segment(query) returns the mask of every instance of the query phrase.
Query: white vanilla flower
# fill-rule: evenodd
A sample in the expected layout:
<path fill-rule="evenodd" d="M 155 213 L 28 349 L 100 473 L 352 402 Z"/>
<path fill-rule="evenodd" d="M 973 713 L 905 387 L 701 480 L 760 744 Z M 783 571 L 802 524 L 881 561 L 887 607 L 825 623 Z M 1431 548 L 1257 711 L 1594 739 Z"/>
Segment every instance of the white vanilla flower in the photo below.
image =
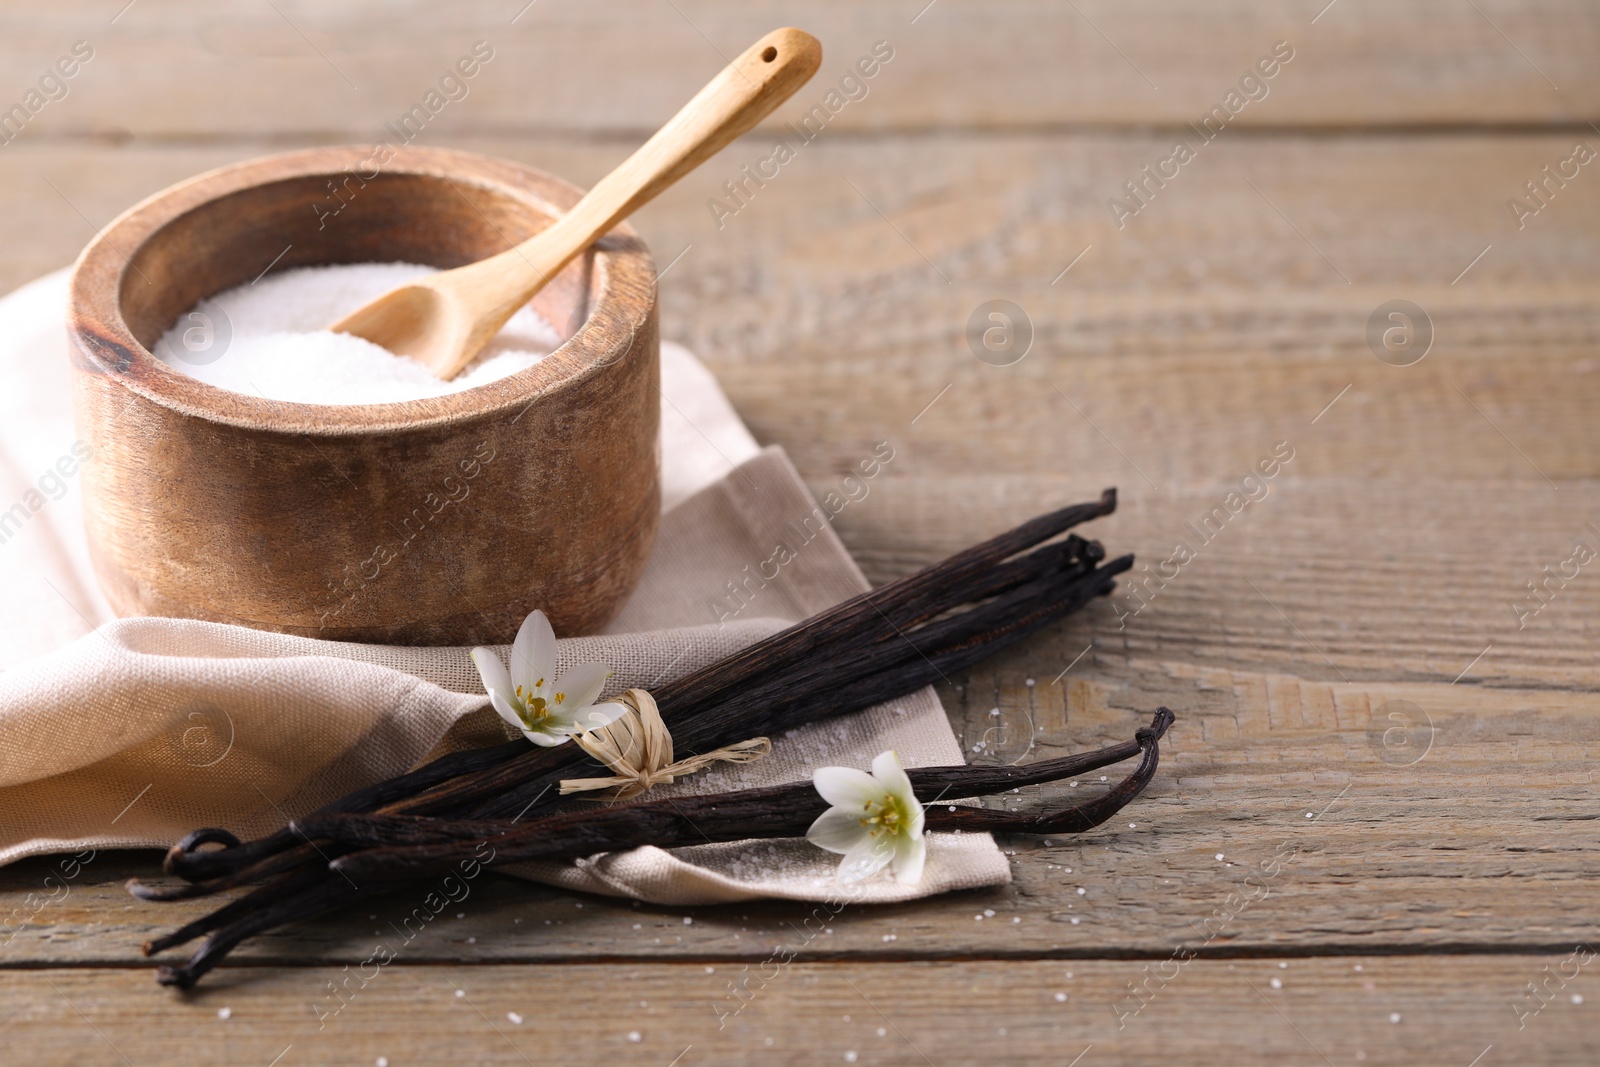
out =
<path fill-rule="evenodd" d="M 533 744 L 547 747 L 562 744 L 574 734 L 606 726 L 628 710 L 620 703 L 594 703 L 611 673 L 603 663 L 581 664 L 554 681 L 556 641 L 551 625 L 542 611 L 535 610 L 525 619 L 512 647 L 510 671 L 490 648 L 475 647 L 470 654 L 496 711 Z"/>
<path fill-rule="evenodd" d="M 895 880 L 909 885 L 919 882 L 925 864 L 924 811 L 894 750 L 882 753 L 873 760 L 871 774 L 847 767 L 822 767 L 812 775 L 816 790 L 832 806 L 816 820 L 805 834 L 810 842 L 828 851 L 843 854 L 838 873 L 839 881 L 853 882 L 868 878 L 891 864 Z"/>

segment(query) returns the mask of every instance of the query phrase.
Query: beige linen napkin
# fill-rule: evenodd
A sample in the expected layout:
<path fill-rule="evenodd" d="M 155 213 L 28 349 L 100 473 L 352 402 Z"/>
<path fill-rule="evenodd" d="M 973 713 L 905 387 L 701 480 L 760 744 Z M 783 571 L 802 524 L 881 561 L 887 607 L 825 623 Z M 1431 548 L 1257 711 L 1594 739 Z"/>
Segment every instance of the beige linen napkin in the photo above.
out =
<path fill-rule="evenodd" d="M 0 585 L 0 841 L 0 863 L 43 852 L 89 847 L 164 846 L 194 827 L 217 824 L 249 837 L 444 751 L 504 738 L 464 648 L 410 648 L 321 641 L 191 620 L 112 618 L 87 564 L 68 389 L 64 310 L 66 273 L 58 271 L 0 300 Z M 612 689 L 660 685 L 868 587 L 781 449 L 759 450 L 710 374 L 687 350 L 662 345 L 664 521 L 640 588 L 604 635 L 559 641 L 561 664 L 600 659 L 616 670 Z M 517 874 L 577 889 L 680 905 L 766 897 L 838 899 L 834 857 L 798 840 L 633 850 L 569 864 L 522 865 Z M 819 765 L 866 766 L 877 752 L 894 747 L 908 766 L 960 763 L 963 757 L 932 689 L 866 711 L 787 732 L 758 763 L 718 767 L 656 791 L 655 796 L 710 791 L 804 779 Z M 987 835 L 935 835 L 922 883 L 903 887 L 883 876 L 852 892 L 852 900 L 887 901 L 1009 880 L 1009 867 Z M 740 609 L 724 594 L 782 542 L 795 556 Z"/>

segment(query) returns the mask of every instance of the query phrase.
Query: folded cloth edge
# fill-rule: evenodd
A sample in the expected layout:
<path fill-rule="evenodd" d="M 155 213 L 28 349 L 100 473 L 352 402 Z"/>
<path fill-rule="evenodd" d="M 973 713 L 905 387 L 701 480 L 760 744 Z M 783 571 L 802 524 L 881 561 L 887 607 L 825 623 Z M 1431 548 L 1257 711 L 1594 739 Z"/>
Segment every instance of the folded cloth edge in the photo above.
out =
<path fill-rule="evenodd" d="M 760 537 L 775 536 L 774 515 L 788 509 L 790 524 L 822 519 L 823 533 L 788 570 L 792 573 L 759 594 L 754 606 L 736 602 L 735 618 L 722 618 L 715 629 L 722 638 L 756 639 L 866 586 L 831 528 L 831 517 L 817 506 L 779 448 L 760 453 L 709 370 L 683 348 L 663 342 L 663 490 L 668 524 L 681 503 L 690 514 L 702 490 L 721 473 L 723 489 L 733 480 L 745 484 L 704 494 L 726 505 L 713 517 L 743 527 L 752 553 L 760 548 Z M 338 674 L 348 680 L 386 679 L 374 690 L 388 701 L 362 736 L 386 770 L 368 767 L 364 773 L 391 773 L 444 751 L 497 740 L 498 720 L 485 711 L 474 678 L 443 685 L 413 670 L 403 679 L 384 674 L 383 651 L 344 645 Z M 936 698 L 930 690 L 777 741 L 786 753 L 763 772 L 793 780 L 819 762 L 862 763 L 877 745 L 896 745 L 939 762 L 959 762 L 962 756 Z M 50 439 L 70 440 L 70 419 L 50 401 L 59 390 L 58 374 L 20 374 L 23 367 L 65 366 L 66 337 L 58 325 L 46 329 L 32 321 L 59 323 L 67 272 L 60 270 L 0 299 L 6 321 L 21 321 L 28 337 L 0 342 L 0 370 L 40 395 L 27 398 L 27 419 L 9 431 L 0 427 L 0 446 L 20 445 L 15 435 L 51 428 Z M 778 884 L 743 863 L 738 845 L 676 850 L 664 867 L 714 899 L 748 899 L 751 895 L 828 899 L 838 894 L 827 873 L 827 856 L 804 854 L 802 843 L 789 842 L 770 854 L 760 842 L 753 848 L 785 861 Z M 132 687 L 128 675 L 110 671 L 95 675 L 89 698 L 70 710 L 113 739 L 120 731 L 149 757 L 174 759 L 189 782 L 205 782 L 211 750 L 232 724 L 210 710 L 176 708 L 171 730 L 153 736 L 118 720 Z M 177 834 L 209 820 L 192 818 L 135 766 L 85 815 L 116 831 L 101 847 L 168 844 Z M 648 871 L 651 849 L 593 858 L 552 873 L 551 881 L 596 892 L 617 892 L 675 903 L 692 903 L 690 889 L 676 890 Z M 246 817 L 234 825 L 243 833 L 263 832 L 281 825 L 286 813 L 344 793 L 351 783 L 301 782 L 295 790 L 276 787 L 270 755 L 247 768 L 263 777 L 247 790 Z M 8 846 L 12 830 L 0 829 L 0 865 L 23 855 L 79 848 L 86 839 L 41 824 L 22 850 Z M 964 844 L 984 856 L 954 882 L 993 885 L 1009 879 L 1009 867 L 986 835 L 974 835 Z M 660 595 L 655 609 L 626 621 L 629 629 L 681 633 L 688 621 L 681 606 L 668 612 Z M 742 774 L 713 771 L 670 787 L 698 791 L 740 787 Z M 875 899 L 902 899 L 940 890 L 942 877 L 912 888 L 879 883 Z M 69 787 L 44 798 L 49 825 L 83 799 Z M 71 499 L 51 510 L 49 526 L 62 536 L 75 527 Z M 47 751 L 71 737 L 57 722 L 29 742 Z M 431 749 L 424 750 L 411 732 L 445 706 L 443 720 L 420 735 L 439 734 Z M 26 473 L 52 446 L 45 442 L 14 452 Z M 265 708 L 288 697 L 264 684 L 256 688 Z M 822 861 L 806 875 L 788 862 L 796 857 Z M 0 691 L 23 675 L 0 671 Z M 0 745 L 0 770 L 18 771 L 18 764 L 8 762 Z M 447 671 L 470 670 L 461 657 Z M 941 855 L 941 847 L 930 838 L 930 856 Z M 0 699 L 0 721 L 12 705 Z M 716 869 L 694 864 L 691 859 L 717 863 Z M 353 769 L 332 758 L 326 766 Z M 0 731 L 19 738 L 8 722 Z M 132 627 L 151 620 L 119 620 Z M 578 875 L 593 871 L 592 885 Z M 757 619 L 767 611 L 781 619 Z M 749 555 L 752 566 L 765 557 Z"/>

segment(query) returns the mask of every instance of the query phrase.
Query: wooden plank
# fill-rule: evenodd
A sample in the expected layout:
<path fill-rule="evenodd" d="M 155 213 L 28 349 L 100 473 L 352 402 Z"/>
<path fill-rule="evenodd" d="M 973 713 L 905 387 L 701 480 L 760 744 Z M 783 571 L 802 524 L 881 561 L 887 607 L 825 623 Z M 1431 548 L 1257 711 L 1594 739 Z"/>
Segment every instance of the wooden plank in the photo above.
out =
<path fill-rule="evenodd" d="M 825 958 L 926 959 L 954 955 L 1075 958 L 1166 954 L 1186 947 L 1203 955 L 1552 950 L 1587 938 L 1600 895 L 1584 866 L 1600 845 L 1587 763 L 1600 748 L 1600 704 L 1591 693 L 1375 680 L 1346 682 L 1238 669 L 1221 653 L 1190 663 L 1126 655 L 1110 639 L 1078 660 L 1091 630 L 1074 622 L 965 678 L 945 698 L 970 761 L 1007 763 L 1043 758 L 1119 740 L 1163 702 L 1178 711 L 1160 774 L 1145 796 L 1111 824 L 1083 837 L 1003 840 L 1015 858 L 1013 885 L 898 906 L 844 910 L 807 952 Z M 568 894 L 505 879 L 485 881 L 436 922 L 407 924 L 427 886 L 258 939 L 236 955 L 260 962 L 349 959 L 370 938 L 425 928 L 407 944 L 407 959 L 499 961 L 666 958 L 748 961 L 762 958 L 775 938 L 804 925 L 809 904 L 763 903 L 711 909 L 665 908 Z M 0 920 L 12 914 L 0 966 L 134 964 L 139 943 L 208 911 L 206 900 L 159 906 L 135 902 L 121 890 L 124 878 L 155 873 L 153 854 L 107 854 L 64 883 L 59 860 L 35 859 L 0 871 Z M 1008 806 L 1077 798 L 1101 788 L 1098 773 L 1076 784 L 1001 798 Z"/>
<path fill-rule="evenodd" d="M 565 964 L 558 966 L 382 966 L 353 959 L 350 968 L 230 969 L 196 995 L 180 998 L 139 972 L 90 970 L 0 972 L 0 994 L 11 1008 L 0 1032 L 33 1063 L 99 1062 L 358 1063 L 504 1063 L 603 1062 L 624 1065 L 787 1063 L 984 1064 L 1006 1062 L 1167 1064 L 1217 1061 L 1243 1065 L 1298 1063 L 1592 1064 L 1600 1050 L 1590 978 L 1571 948 L 1549 955 L 1415 959 L 1374 956 L 1302 960 L 1025 962 L 988 960 L 881 965 L 775 961 L 764 970 L 693 964 Z"/>
<path fill-rule="evenodd" d="M 90 42 L 95 56 L 69 84 L 69 93 L 31 121 L 26 137 L 221 137 L 326 134 L 345 140 L 370 140 L 409 111 L 481 40 L 494 58 L 430 118 L 425 132 L 568 131 L 638 134 L 655 128 L 732 56 L 774 26 L 797 22 L 823 40 L 827 59 L 813 86 L 775 117 L 794 121 L 820 103 L 837 110 L 827 126 L 842 130 L 1198 123 L 1215 105 L 1235 109 L 1234 126 L 1565 123 L 1577 128 L 1600 113 L 1600 88 L 1589 75 L 1600 33 L 1592 7 L 1577 0 L 1469 5 L 1361 0 L 1258 0 L 1221 6 L 1199 0 L 1172 0 L 1134 8 L 1099 0 L 1067 5 L 971 0 L 813 4 L 701 2 L 528 5 L 477 0 L 443 7 L 422 3 L 224 5 L 185 0 L 108 14 L 104 5 L 78 1 L 2 16 L 0 68 L 12 71 L 8 105 L 78 39 Z M 882 40 L 894 57 L 851 100 L 826 96 Z M 1282 41 L 1291 60 L 1270 79 L 1240 88 L 1240 81 Z"/>
<path fill-rule="evenodd" d="M 1125 503 L 1093 531 L 1114 551 L 1130 551 L 1156 572 L 1143 606 L 1125 591 L 1087 615 L 1097 647 L 1158 660 L 1280 672 L 1332 682 L 1392 679 L 1497 687 L 1556 688 L 1592 693 L 1596 683 L 1593 620 L 1600 590 L 1572 560 L 1576 542 L 1600 548 L 1600 539 L 1589 526 L 1600 511 L 1592 483 L 1564 482 L 1561 493 L 1542 483 L 1376 480 L 1284 481 L 1261 506 L 1251 505 L 1208 543 L 1193 532 L 1230 491 L 1223 482 L 1205 492 L 1155 494 L 1118 468 L 1120 457 L 1094 454 L 1095 475 L 880 479 L 864 507 L 840 515 L 839 528 L 870 574 L 879 579 L 902 573 L 992 528 L 969 509 L 981 498 L 994 528 L 1058 502 L 1084 498 L 1100 483 L 1122 485 Z M 1031 670 L 1053 678 L 1089 639 L 1070 625 L 1061 637 L 1041 638 L 1030 646 Z M 1526 588 L 1564 565 L 1578 573 L 1569 581 L 1555 580 L 1542 607 Z M 1195 554 L 1189 564 L 1162 567 L 1182 543 Z"/>
<path fill-rule="evenodd" d="M 689 248 L 663 281 L 667 335 L 685 339 L 717 364 L 798 360 L 820 365 L 873 353 L 873 368 L 899 376 L 926 368 L 930 381 L 957 366 L 980 369 L 962 338 L 967 319 L 981 301 L 1002 295 L 1024 306 L 1035 326 L 1033 357 L 1247 355 L 1253 360 L 1300 352 L 1325 359 L 1366 350 L 1365 326 L 1376 305 L 1399 296 L 1420 303 L 1434 316 L 1440 355 L 1465 344 L 1511 348 L 1592 342 L 1599 335 L 1589 294 L 1600 270 L 1589 250 L 1600 231 L 1600 200 L 1588 192 L 1586 167 L 1520 228 L 1507 203 L 1543 168 L 1569 157 L 1575 139 L 1569 135 L 1385 137 L 1251 136 L 1209 147 L 1119 228 L 1106 204 L 1170 148 L 1167 135 L 961 136 L 817 141 L 730 215 L 713 212 L 709 200 L 733 204 L 722 185 L 769 152 L 760 133 L 742 140 L 645 209 L 637 221 L 663 267 Z M 201 170 L 271 151 L 271 144 L 111 148 L 19 143 L 0 153 L 0 198 L 29 207 L 0 219 L 0 285 L 15 285 L 69 260 L 98 227 L 139 198 Z M 629 147 L 539 139 L 465 138 L 451 145 L 532 163 L 584 185 L 624 159 Z"/>

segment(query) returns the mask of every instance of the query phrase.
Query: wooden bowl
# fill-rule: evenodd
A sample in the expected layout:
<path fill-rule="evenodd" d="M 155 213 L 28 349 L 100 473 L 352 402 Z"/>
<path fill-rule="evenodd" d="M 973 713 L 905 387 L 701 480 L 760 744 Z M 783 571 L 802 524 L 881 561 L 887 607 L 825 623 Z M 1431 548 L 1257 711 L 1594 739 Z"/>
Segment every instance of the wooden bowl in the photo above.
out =
<path fill-rule="evenodd" d="M 293 152 L 226 167 L 173 186 L 125 212 L 83 251 L 72 278 L 69 313 L 78 432 L 95 450 L 84 472 L 89 546 L 100 583 L 118 613 L 199 618 L 318 637 L 405 644 L 467 644 L 510 640 L 528 610 L 543 608 L 559 634 L 591 632 L 612 618 L 642 573 L 658 522 L 659 341 L 655 273 L 649 253 L 631 227 L 620 226 L 555 279 L 532 303 L 557 327 L 575 324 L 560 349 L 525 371 L 454 395 L 390 404 L 323 406 L 258 399 L 205 384 L 154 359 L 150 348 L 197 301 L 272 271 L 303 265 L 400 260 L 450 268 L 497 253 L 540 230 L 579 199 L 580 189 L 531 167 L 457 151 L 408 147 L 383 164 L 379 148 L 352 146 Z"/>

